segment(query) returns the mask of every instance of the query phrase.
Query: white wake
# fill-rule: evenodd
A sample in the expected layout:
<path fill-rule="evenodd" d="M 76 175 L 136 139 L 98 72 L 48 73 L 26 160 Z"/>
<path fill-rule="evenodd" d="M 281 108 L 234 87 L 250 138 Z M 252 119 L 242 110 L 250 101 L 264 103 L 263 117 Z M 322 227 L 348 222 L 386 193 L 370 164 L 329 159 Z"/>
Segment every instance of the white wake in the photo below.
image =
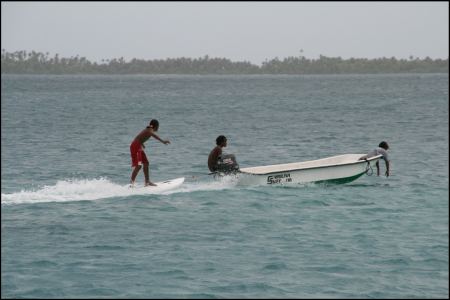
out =
<path fill-rule="evenodd" d="M 135 185 L 138 188 L 129 188 L 129 184 L 123 185 L 114 183 L 106 178 L 101 178 L 97 179 L 73 179 L 57 181 L 55 185 L 48 185 L 38 188 L 7 194 L 1 193 L 1 201 L 2 205 L 13 204 L 33 203 L 56 202 L 82 201 L 89 200 L 95 200 L 116 197 L 125 197 L 137 195 L 147 195 L 151 198 L 151 195 L 167 195 L 177 193 L 188 193 L 198 191 L 218 190 L 232 188 L 235 184 L 231 181 L 199 181 L 185 182 L 180 186 L 171 190 L 162 192 L 156 192 L 149 188 L 141 188 L 140 184 Z"/>

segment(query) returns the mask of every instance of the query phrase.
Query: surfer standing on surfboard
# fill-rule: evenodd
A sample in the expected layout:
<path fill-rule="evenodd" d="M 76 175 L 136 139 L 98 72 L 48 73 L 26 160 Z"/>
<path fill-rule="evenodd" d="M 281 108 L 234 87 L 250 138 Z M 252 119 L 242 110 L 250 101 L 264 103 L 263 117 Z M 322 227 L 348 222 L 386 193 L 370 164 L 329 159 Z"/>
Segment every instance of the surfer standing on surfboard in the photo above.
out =
<path fill-rule="evenodd" d="M 170 140 L 163 140 L 154 132 L 157 132 L 159 128 L 159 123 L 157 119 L 152 119 L 147 127 L 138 134 L 134 139 L 130 146 L 130 151 L 132 162 L 132 168 L 134 168 L 131 175 L 131 187 L 133 187 L 136 178 L 143 164 L 144 168 L 143 168 L 145 179 L 145 186 L 157 186 L 149 180 L 149 162 L 145 153 L 143 149 L 145 148 L 144 143 L 152 136 L 159 141 L 164 144 L 170 144 Z"/>

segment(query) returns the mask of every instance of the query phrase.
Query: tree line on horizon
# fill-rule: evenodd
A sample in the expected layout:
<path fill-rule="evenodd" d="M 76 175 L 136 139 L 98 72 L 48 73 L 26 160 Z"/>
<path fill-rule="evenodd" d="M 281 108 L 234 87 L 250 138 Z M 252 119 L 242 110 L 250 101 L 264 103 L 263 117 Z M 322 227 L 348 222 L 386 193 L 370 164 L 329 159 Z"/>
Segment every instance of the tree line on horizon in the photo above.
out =
<path fill-rule="evenodd" d="M 49 53 L 19 51 L 11 53 L 2 48 L 1 59 L 1 74 L 8 74 L 224 74 L 353 74 L 409 73 L 448 73 L 449 69 L 448 59 L 432 59 L 428 57 L 422 59 L 411 56 L 407 59 L 385 58 L 387 57 L 373 59 L 359 58 L 342 59 L 341 57 L 329 57 L 320 55 L 318 59 L 309 59 L 303 56 L 285 58 L 281 60 L 277 57 L 271 60 L 265 60 L 260 67 L 247 61 L 235 62 L 225 58 L 211 58 L 207 55 L 199 58 L 174 58 L 147 60 L 133 58 L 127 62 L 123 58 L 102 60 L 102 63 L 92 62 L 85 58 L 77 56 L 68 58 L 61 57 L 57 54 L 50 58 Z"/>

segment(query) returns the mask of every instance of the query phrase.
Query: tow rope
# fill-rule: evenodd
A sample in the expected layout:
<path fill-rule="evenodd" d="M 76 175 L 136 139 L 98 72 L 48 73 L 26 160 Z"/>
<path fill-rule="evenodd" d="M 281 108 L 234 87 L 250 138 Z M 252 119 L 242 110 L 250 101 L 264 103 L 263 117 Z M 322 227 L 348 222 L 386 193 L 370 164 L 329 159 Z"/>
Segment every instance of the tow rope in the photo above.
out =
<path fill-rule="evenodd" d="M 373 170 L 371 166 L 369 161 L 366 159 L 365 159 L 367 163 L 365 173 L 367 174 L 365 175 L 372 176 L 373 174 Z"/>

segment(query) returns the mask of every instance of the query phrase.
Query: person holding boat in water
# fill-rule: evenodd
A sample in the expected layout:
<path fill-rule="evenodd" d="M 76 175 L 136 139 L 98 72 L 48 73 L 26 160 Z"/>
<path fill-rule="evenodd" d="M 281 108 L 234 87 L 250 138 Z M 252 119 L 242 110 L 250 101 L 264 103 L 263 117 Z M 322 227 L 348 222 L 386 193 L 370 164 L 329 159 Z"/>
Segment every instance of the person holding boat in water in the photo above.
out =
<path fill-rule="evenodd" d="M 382 141 L 379 145 L 378 147 L 371 151 L 366 155 L 361 157 L 359 160 L 364 160 L 381 154 L 383 159 L 384 159 L 386 166 L 386 170 L 385 174 L 388 178 L 390 174 L 390 163 L 389 156 L 387 152 L 388 148 L 389 150 L 389 146 L 386 141 Z M 377 176 L 381 175 L 380 174 L 379 161 L 376 162 L 377 172 Z"/>
<path fill-rule="evenodd" d="M 227 138 L 223 135 L 221 135 L 216 138 L 216 146 L 211 151 L 208 157 L 208 166 L 209 170 L 213 173 L 231 173 L 236 172 L 239 168 L 238 164 L 237 164 L 235 156 L 232 154 L 223 154 L 223 148 L 227 146 Z"/>

